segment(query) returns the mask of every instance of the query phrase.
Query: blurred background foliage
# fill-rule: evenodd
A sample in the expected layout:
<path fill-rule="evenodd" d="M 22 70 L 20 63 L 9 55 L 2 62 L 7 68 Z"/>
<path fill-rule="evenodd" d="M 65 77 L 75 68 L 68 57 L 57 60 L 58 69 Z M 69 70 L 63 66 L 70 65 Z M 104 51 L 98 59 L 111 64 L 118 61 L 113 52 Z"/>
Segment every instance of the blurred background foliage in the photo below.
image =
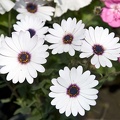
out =
<path fill-rule="evenodd" d="M 64 53 L 60 55 L 53 55 L 52 56 L 51 51 L 49 51 L 50 55 L 47 60 L 48 62 L 44 65 L 46 69 L 45 73 L 39 73 L 37 78 L 35 79 L 33 85 L 29 85 L 26 81 L 22 84 L 14 84 L 11 82 L 7 82 L 5 78 L 7 77 L 4 75 L 0 75 L 0 120 L 80 120 L 82 116 L 73 117 L 71 116 L 67 118 L 64 114 L 60 115 L 56 109 L 50 104 L 51 100 L 48 95 L 50 91 L 49 88 L 51 85 L 51 79 L 59 76 L 58 72 L 59 70 L 64 68 L 64 66 L 73 67 L 77 67 L 78 65 L 82 65 L 84 69 L 85 70 L 90 69 L 91 73 L 96 75 L 98 80 L 100 81 L 100 85 L 99 83 L 98 88 L 99 90 L 103 85 L 108 83 L 109 82 L 113 83 L 116 77 L 120 72 L 120 67 L 117 62 L 114 62 L 114 67 L 110 68 L 111 69 L 104 67 L 106 68 L 95 69 L 94 66 L 90 65 L 89 63 L 89 59 L 82 59 L 82 61 L 79 57 L 79 53 L 77 51 L 75 56 L 73 57 L 69 56 L 68 53 Z M 104 6 L 102 2 L 98 0 L 93 0 L 91 4 L 83 8 L 82 8 L 78 11 L 72 11 L 68 10 L 68 12 L 64 14 L 60 17 L 52 18 L 54 19 L 50 22 L 46 22 L 46 26 L 52 27 L 52 24 L 56 22 L 56 23 L 60 23 L 62 19 L 67 19 L 68 17 L 77 18 L 77 20 L 82 20 L 84 24 L 85 23 L 87 29 L 90 26 L 101 26 L 105 28 L 109 28 L 110 30 L 115 32 L 117 37 L 119 34 L 119 30 L 114 28 L 115 29 L 112 28 L 102 21 L 99 15 L 99 11 L 95 11 L 96 7 L 100 7 Z M 10 36 L 13 31 L 13 24 L 15 24 L 17 20 L 16 19 L 16 15 L 18 14 L 15 10 L 11 10 L 10 12 L 3 14 L 5 15 L 0 15 L 0 34 L 4 34 L 4 36 Z"/>

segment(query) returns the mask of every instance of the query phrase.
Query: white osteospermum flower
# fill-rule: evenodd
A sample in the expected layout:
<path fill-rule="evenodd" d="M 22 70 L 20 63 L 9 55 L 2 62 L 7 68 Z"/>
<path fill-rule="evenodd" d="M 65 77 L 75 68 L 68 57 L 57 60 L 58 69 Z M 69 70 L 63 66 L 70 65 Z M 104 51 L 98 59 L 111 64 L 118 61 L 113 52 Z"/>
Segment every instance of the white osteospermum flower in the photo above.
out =
<path fill-rule="evenodd" d="M 66 116 L 68 116 L 72 113 L 73 116 L 76 116 L 78 113 L 83 116 L 85 114 L 85 110 L 89 111 L 90 109 L 90 105 L 92 106 L 96 105 L 96 103 L 95 99 L 97 99 L 98 95 L 97 97 L 98 90 L 94 88 L 92 88 L 99 84 L 97 80 L 95 80 L 95 75 L 90 75 L 90 71 L 88 70 L 83 73 L 83 69 L 82 66 L 79 66 L 76 68 L 73 67 L 71 70 L 67 67 L 64 68 L 64 70 L 60 70 L 59 73 L 60 77 L 52 79 L 52 84 L 53 84 L 50 88 L 51 92 L 49 94 L 50 97 L 53 98 L 54 98 L 51 102 L 51 104 L 56 106 L 56 109 L 59 109 L 59 111 L 61 114 L 65 112 Z"/>
<path fill-rule="evenodd" d="M 13 83 L 17 83 L 18 82 L 23 83 L 25 80 L 26 79 L 28 83 L 32 84 L 33 82 L 33 78 L 36 78 L 37 76 L 37 71 L 42 72 L 46 71 L 45 70 L 45 69 L 41 64 L 47 63 L 46 62 L 46 56 L 47 58 L 49 54 L 45 51 L 49 48 L 48 47 L 47 45 L 43 45 L 43 41 L 40 40 L 39 41 L 37 36 L 33 36 L 31 39 L 29 32 L 24 32 L 20 31 L 22 32 L 16 33 L 17 32 L 12 33 L 12 38 L 6 37 L 4 41 L 3 43 L 2 41 L 2 46 L 0 49 L 0 66 L 4 66 L 0 69 L 0 73 L 3 74 L 4 74 L 8 73 L 6 78 L 8 82 L 9 81 L 12 80 Z"/>
<path fill-rule="evenodd" d="M 14 6 L 15 5 L 14 2 L 13 2 L 10 0 L 0 0 L 0 14 L 4 14 L 7 10 L 7 12 L 11 10 Z"/>
<path fill-rule="evenodd" d="M 83 41 L 83 43 L 81 47 L 81 51 L 82 53 L 80 54 L 80 58 L 87 58 L 93 55 L 93 57 L 91 59 L 91 64 L 95 65 L 96 68 L 99 68 L 101 64 L 102 67 L 108 66 L 106 67 L 112 67 L 112 64 L 110 60 L 117 61 L 119 56 L 120 56 L 120 43 L 118 43 L 119 39 L 118 37 L 114 37 L 115 34 L 113 32 L 109 34 L 109 30 L 106 28 L 107 29 L 103 29 L 103 27 L 98 27 L 98 26 L 94 29 L 93 27 L 89 27 L 88 31 L 87 29 L 85 34 L 86 38 L 85 36 L 85 41 Z"/>
<path fill-rule="evenodd" d="M 55 12 L 55 16 L 59 17 L 60 16 L 66 12 L 67 12 L 68 9 L 74 11 L 75 10 L 79 10 L 79 9 L 84 7 L 90 4 L 92 0 L 54 0 L 54 1 L 56 4 Z"/>
<path fill-rule="evenodd" d="M 84 39 L 84 33 L 85 31 L 84 26 L 86 26 L 82 23 L 81 19 L 77 24 L 76 22 L 76 18 L 73 19 L 69 18 L 66 20 L 63 19 L 61 23 L 61 27 L 59 24 L 55 23 L 53 24 L 53 28 L 51 28 L 48 30 L 50 34 L 47 34 L 46 36 L 46 40 L 50 43 L 52 43 L 52 45 L 50 45 L 49 49 L 53 49 L 52 52 L 52 54 L 56 54 L 58 53 L 60 54 L 64 52 L 69 52 L 69 53 L 72 57 L 75 53 L 75 50 L 79 51 L 80 49 L 82 39 Z"/>
<path fill-rule="evenodd" d="M 29 31 L 32 38 L 35 34 L 36 35 L 40 38 L 44 38 L 46 36 L 43 34 L 47 33 L 48 29 L 48 27 L 42 27 L 45 25 L 45 21 L 43 21 L 39 18 L 38 17 L 34 18 L 33 16 L 25 16 L 25 18 L 21 19 L 22 20 L 15 23 L 18 23 L 13 25 L 15 31 L 19 32 L 22 31 Z"/>
<path fill-rule="evenodd" d="M 47 3 L 41 0 L 25 0 L 27 1 L 23 0 L 20 0 L 17 2 L 16 3 L 15 9 L 20 13 L 17 15 L 17 19 L 21 19 L 25 17 L 26 15 L 31 16 L 33 16 L 35 19 L 35 17 L 39 17 L 43 20 L 45 21 L 46 20 L 51 21 L 51 16 L 53 16 L 54 8 L 49 6 L 44 6 L 45 3 Z"/>

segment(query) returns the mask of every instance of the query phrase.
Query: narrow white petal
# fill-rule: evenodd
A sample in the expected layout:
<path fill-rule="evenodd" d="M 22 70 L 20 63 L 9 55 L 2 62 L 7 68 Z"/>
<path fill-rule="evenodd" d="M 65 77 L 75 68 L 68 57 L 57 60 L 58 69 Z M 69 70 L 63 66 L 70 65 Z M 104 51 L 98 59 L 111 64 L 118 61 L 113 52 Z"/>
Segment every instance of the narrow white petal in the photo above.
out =
<path fill-rule="evenodd" d="M 91 59 L 91 64 L 95 65 L 96 64 L 99 62 L 98 57 L 99 56 L 95 54 Z"/>
<path fill-rule="evenodd" d="M 51 105 L 56 105 L 57 104 L 59 100 L 61 100 L 64 95 L 65 94 L 60 94 L 60 95 L 55 97 L 51 102 Z"/>
<path fill-rule="evenodd" d="M 96 95 L 89 95 L 82 93 L 79 94 L 87 99 L 97 99 L 99 97 Z"/>
<path fill-rule="evenodd" d="M 83 84 L 85 85 L 80 88 L 84 89 L 87 89 L 97 86 L 99 82 L 96 80 L 94 80 L 94 81 L 88 84 L 89 83 Z"/>
<path fill-rule="evenodd" d="M 12 80 L 12 81 L 15 85 L 18 81 L 19 83 L 19 73 L 17 74 L 16 75 Z"/>
<path fill-rule="evenodd" d="M 67 83 L 70 84 L 72 83 L 70 76 L 70 71 L 68 67 L 65 67 L 63 72 L 63 70 L 60 70 L 59 73 L 60 77 L 61 77 L 66 80 Z"/>
<path fill-rule="evenodd" d="M 64 97 L 63 95 L 61 100 L 60 98 L 56 105 L 56 109 L 59 109 L 65 106 L 67 106 L 68 103 L 70 98 L 65 94 Z"/>
<path fill-rule="evenodd" d="M 82 53 L 78 56 L 81 58 L 87 58 L 91 56 L 92 55 L 94 54 L 90 52 L 86 53 Z"/>
<path fill-rule="evenodd" d="M 85 110 L 84 109 L 79 102 L 78 98 L 74 100 L 76 100 L 76 102 L 77 108 L 80 115 L 83 116 L 85 115 Z"/>
<path fill-rule="evenodd" d="M 80 92 L 85 94 L 92 95 L 99 93 L 98 92 L 98 90 L 94 89 L 81 89 Z"/>
<path fill-rule="evenodd" d="M 76 68 L 73 67 L 71 70 L 70 75 L 71 75 L 71 79 L 72 83 L 76 83 L 77 72 Z"/>
<path fill-rule="evenodd" d="M 77 116 L 78 113 L 78 109 L 76 101 L 77 102 L 73 97 L 71 105 L 71 111 L 73 116 Z"/>
<path fill-rule="evenodd" d="M 20 63 L 16 63 L 12 64 L 12 66 L 8 74 L 6 79 L 9 80 L 13 79 L 13 78 L 17 73 L 18 75 L 19 70 L 20 72 L 20 67 L 22 67 L 18 64 Z"/>
<path fill-rule="evenodd" d="M 64 79 L 60 77 L 59 76 L 57 80 L 60 85 L 65 87 L 66 89 L 69 85 L 69 83 Z"/>
<path fill-rule="evenodd" d="M 37 73 L 35 69 L 32 65 L 28 63 L 27 66 L 28 71 L 30 75 L 34 78 L 38 77 L 37 76 Z"/>
<path fill-rule="evenodd" d="M 88 79 L 90 75 L 90 71 L 86 70 L 88 71 L 85 71 L 79 78 L 79 80 L 78 84 L 82 84 Z"/>
<path fill-rule="evenodd" d="M 98 56 L 99 61 L 101 66 L 104 67 L 106 66 L 106 62 L 104 58 L 104 56 L 100 55 L 102 56 Z"/>
<path fill-rule="evenodd" d="M 76 97 L 78 98 L 79 103 L 82 107 L 84 109 L 88 111 L 90 110 L 90 108 L 89 104 L 85 102 L 84 97 L 80 96 Z"/>
<path fill-rule="evenodd" d="M 62 86 L 57 87 L 59 86 L 51 86 L 50 89 L 51 91 L 61 93 L 66 93 L 66 88 L 65 88 Z"/>
<path fill-rule="evenodd" d="M 39 72 L 45 72 L 45 69 L 42 65 L 34 63 L 34 62 L 29 63 Z"/>
<path fill-rule="evenodd" d="M 69 54 L 72 56 L 76 55 L 75 54 L 75 50 L 70 46 L 69 50 Z"/>
<path fill-rule="evenodd" d="M 65 114 L 67 117 L 70 116 L 71 112 L 72 112 L 71 109 L 72 100 L 70 99 L 67 105 L 66 109 Z"/>

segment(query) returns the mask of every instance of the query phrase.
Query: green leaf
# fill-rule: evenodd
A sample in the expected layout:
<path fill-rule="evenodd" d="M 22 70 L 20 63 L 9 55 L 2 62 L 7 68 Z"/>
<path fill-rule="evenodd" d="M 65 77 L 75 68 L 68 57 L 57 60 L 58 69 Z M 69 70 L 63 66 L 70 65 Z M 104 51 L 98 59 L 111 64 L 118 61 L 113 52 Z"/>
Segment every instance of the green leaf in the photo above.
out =
<path fill-rule="evenodd" d="M 26 114 L 30 114 L 31 110 L 30 108 L 26 106 L 27 107 L 23 107 L 18 109 L 14 112 L 14 116 L 15 115 L 19 113 Z"/>
<path fill-rule="evenodd" d="M 3 103 L 8 103 L 12 100 L 9 98 L 5 98 L 7 99 L 1 99 L 0 101 Z"/>
<path fill-rule="evenodd" d="M 28 118 L 26 119 L 28 120 L 41 120 L 42 119 L 42 115 L 40 114 L 32 116 Z"/>

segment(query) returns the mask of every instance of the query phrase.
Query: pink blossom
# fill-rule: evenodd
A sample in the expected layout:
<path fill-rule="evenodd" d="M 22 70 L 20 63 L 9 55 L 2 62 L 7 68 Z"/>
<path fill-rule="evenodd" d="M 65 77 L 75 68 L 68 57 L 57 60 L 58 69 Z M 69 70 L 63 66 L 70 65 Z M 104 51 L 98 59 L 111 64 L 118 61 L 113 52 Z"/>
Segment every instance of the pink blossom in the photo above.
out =
<path fill-rule="evenodd" d="M 102 10 L 101 16 L 102 20 L 110 25 L 110 26 L 115 27 L 120 27 L 120 0 L 104 0 L 106 7 L 105 6 Z"/>
<path fill-rule="evenodd" d="M 120 62 L 120 56 L 118 59 L 118 62 Z"/>

